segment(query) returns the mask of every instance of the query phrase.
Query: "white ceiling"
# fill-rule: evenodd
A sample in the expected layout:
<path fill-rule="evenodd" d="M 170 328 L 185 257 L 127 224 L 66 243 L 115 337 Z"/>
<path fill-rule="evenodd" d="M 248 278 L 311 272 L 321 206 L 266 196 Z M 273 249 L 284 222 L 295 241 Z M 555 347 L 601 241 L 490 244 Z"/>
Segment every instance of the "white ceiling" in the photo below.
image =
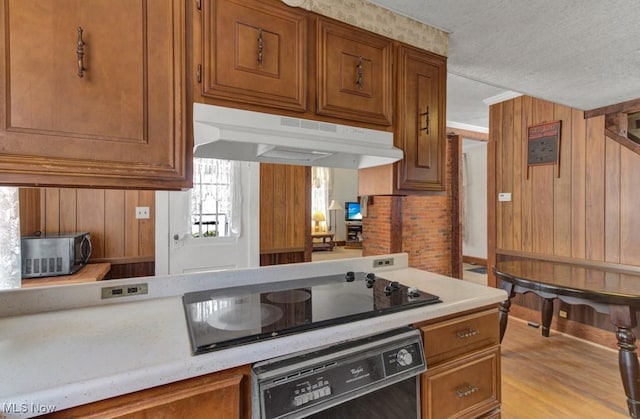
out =
<path fill-rule="evenodd" d="M 447 115 L 448 122 L 488 128 L 488 106 L 482 100 L 510 90 L 580 109 L 587 110 L 622 102 L 640 97 L 640 1 L 631 0 L 368 0 L 372 3 L 449 32 Z"/>

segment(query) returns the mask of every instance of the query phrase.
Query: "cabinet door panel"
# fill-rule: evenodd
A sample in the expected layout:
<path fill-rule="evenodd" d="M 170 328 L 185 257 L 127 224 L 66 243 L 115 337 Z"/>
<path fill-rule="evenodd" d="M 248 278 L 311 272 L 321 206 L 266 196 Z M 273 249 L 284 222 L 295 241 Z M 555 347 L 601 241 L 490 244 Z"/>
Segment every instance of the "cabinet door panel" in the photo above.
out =
<path fill-rule="evenodd" d="M 203 12 L 203 23 L 204 39 L 203 45 L 204 77 L 201 94 L 206 97 L 213 97 L 302 111 L 306 109 L 306 52 L 307 21 L 303 12 L 274 2 L 243 1 L 242 4 L 229 0 L 213 0 L 204 3 Z"/>
<path fill-rule="evenodd" d="M 447 418 L 475 418 L 500 407 L 500 354 L 499 345 L 486 350 L 428 370 L 422 377 L 423 409 L 423 417 L 432 419 Z"/>
<path fill-rule="evenodd" d="M 30 0 L 8 0 L 0 12 L 0 24 L 4 36 L 0 43 L 5 72 L 5 82 L 1 88 L 0 137 L 4 147 L 0 156 L 0 172 L 6 173 L 5 183 L 87 186 L 143 187 L 172 189 L 189 186 L 190 182 L 190 152 L 186 150 L 182 110 L 184 106 L 183 85 L 184 0 L 96 0 L 89 2 L 78 0 L 60 0 L 53 2 Z M 79 66 L 84 70 L 79 78 Z M 78 51 L 82 52 L 82 63 Z"/>
<path fill-rule="evenodd" d="M 445 119 L 444 115 L 445 103 L 446 69 L 444 58 L 406 47 L 401 47 L 398 56 L 399 85 L 398 90 L 398 118 L 401 122 L 397 126 L 396 145 L 404 150 L 405 157 L 398 165 L 397 188 L 401 190 L 444 190 L 445 160 Z"/>
<path fill-rule="evenodd" d="M 143 90 L 144 86 L 142 37 L 143 10 L 138 2 L 123 0 L 99 0 L 88 3 L 78 0 L 67 0 L 59 2 L 40 2 L 39 10 L 33 10 L 32 2 L 12 2 L 9 12 L 9 19 L 11 23 L 9 72 L 11 93 L 9 105 L 10 129 L 17 132 L 35 131 L 103 139 L 119 139 L 127 141 L 143 141 Z M 84 77 L 78 77 L 77 55 L 78 27 L 83 27 L 84 53 Z M 115 32 L 113 28 L 121 25 L 132 30 L 125 32 Z M 132 71 L 120 71 L 120 66 L 127 66 Z"/>
<path fill-rule="evenodd" d="M 318 114 L 390 126 L 392 122 L 392 41 L 371 33 L 320 19 L 318 23 Z"/>
<path fill-rule="evenodd" d="M 48 418 L 100 418 L 143 419 L 148 418 L 161 419 L 165 418 L 216 419 L 247 419 L 251 417 L 250 366 L 244 366 L 160 386 L 68 409 L 44 416 Z"/>

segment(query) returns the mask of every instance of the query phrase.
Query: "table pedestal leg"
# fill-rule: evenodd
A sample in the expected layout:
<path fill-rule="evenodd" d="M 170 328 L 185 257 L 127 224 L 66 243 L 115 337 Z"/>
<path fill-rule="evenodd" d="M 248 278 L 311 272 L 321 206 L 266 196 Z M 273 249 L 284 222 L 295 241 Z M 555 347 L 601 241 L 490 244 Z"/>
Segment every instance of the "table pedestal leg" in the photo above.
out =
<path fill-rule="evenodd" d="M 635 310 L 627 306 L 612 306 L 610 308 L 610 314 L 612 323 L 616 326 L 616 334 L 619 350 L 619 367 L 623 384 L 625 391 L 630 416 L 636 418 L 640 418 L 640 368 L 635 346 L 636 338 L 631 329 L 637 326 L 636 314 Z"/>
<path fill-rule="evenodd" d="M 500 332 L 500 343 L 503 340 L 507 325 L 508 319 L 508 314 L 510 310 L 511 303 L 511 299 L 516 295 L 514 291 L 515 285 L 513 284 L 509 284 L 508 289 L 504 289 L 508 292 L 508 299 L 500 303 L 499 310 Z"/>
<path fill-rule="evenodd" d="M 543 299 L 542 312 L 542 335 L 545 337 L 549 337 L 550 329 L 553 313 L 553 299 L 547 299 Z"/>

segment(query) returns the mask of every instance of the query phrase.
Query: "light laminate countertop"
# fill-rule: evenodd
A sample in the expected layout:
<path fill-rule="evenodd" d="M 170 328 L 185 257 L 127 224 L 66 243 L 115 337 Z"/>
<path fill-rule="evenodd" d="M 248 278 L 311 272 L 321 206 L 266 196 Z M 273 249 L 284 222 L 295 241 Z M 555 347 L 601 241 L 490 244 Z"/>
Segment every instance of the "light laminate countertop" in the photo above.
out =
<path fill-rule="evenodd" d="M 406 254 L 396 254 L 394 267 L 368 270 L 374 258 L 363 258 L 201 274 L 161 277 L 135 278 L 108 282 L 109 286 L 148 282 L 150 295 L 123 298 L 108 302 L 99 298 L 99 288 L 105 284 L 86 284 L 0 292 L 0 307 L 13 301 L 0 315 L 0 359 L 3 365 L 3 373 L 0 377 L 0 402 L 7 418 L 33 416 L 36 409 L 54 408 L 58 410 L 266 359 L 361 337 L 423 321 L 498 303 L 506 299 L 506 293 L 502 290 L 482 286 L 436 274 L 407 267 Z M 185 292 L 260 282 L 270 282 L 316 275 L 345 272 L 347 266 L 356 270 L 379 273 L 383 277 L 440 296 L 443 302 L 397 313 L 277 338 L 200 355 L 192 356 L 181 297 Z"/>

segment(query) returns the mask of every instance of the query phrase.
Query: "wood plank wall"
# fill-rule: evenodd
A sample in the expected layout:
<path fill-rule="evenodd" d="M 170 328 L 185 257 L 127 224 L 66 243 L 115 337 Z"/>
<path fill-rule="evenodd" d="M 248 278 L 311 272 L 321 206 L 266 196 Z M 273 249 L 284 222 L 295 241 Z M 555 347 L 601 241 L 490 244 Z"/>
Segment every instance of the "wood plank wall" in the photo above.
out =
<path fill-rule="evenodd" d="M 268 265 L 311 261 L 311 168 L 304 166 L 260 163 L 260 265 Z"/>
<path fill-rule="evenodd" d="M 490 106 L 490 150 L 496 150 L 489 158 L 489 180 L 493 179 L 496 184 L 488 186 L 489 218 L 489 265 L 508 257 L 521 256 L 550 258 L 570 262 L 586 261 L 636 270 L 640 267 L 640 218 L 637 211 L 640 206 L 640 194 L 637 187 L 640 181 L 640 156 L 604 135 L 604 116 L 585 119 L 582 111 L 539 99 L 524 96 Z M 530 167 L 527 175 L 527 126 L 557 120 L 562 122 L 559 174 L 557 166 L 550 165 Z M 588 324 L 609 328 L 607 319 L 589 319 L 586 313 L 574 313 Z M 512 202 L 496 202 L 499 192 L 512 192 Z M 532 306 L 531 302 L 524 299 L 523 304 Z M 490 283 L 495 284 L 495 278 L 491 276 Z"/>
<path fill-rule="evenodd" d="M 95 189 L 48 188 L 20 188 L 20 205 L 21 231 L 23 235 L 30 235 L 39 230 L 47 234 L 82 231 L 91 232 L 92 252 L 91 261 L 108 261 L 114 264 L 127 264 L 140 263 L 146 265 L 145 274 L 154 274 L 147 272 L 155 258 L 155 193 L 151 191 Z M 150 207 L 150 218 L 141 220 L 135 219 L 135 209 L 138 205 Z"/>

